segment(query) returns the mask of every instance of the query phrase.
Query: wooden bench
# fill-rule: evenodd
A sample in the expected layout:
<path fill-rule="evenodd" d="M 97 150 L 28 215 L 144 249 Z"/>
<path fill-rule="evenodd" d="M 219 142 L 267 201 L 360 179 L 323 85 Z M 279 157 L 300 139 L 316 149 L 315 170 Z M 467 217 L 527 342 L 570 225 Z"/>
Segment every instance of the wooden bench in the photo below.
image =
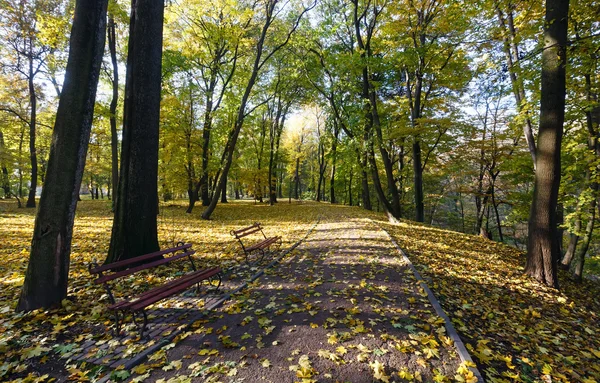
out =
<path fill-rule="evenodd" d="M 235 237 L 239 241 L 246 258 L 246 263 L 250 264 L 250 257 L 255 254 L 260 254 L 260 255 L 256 262 L 260 262 L 270 250 L 271 246 L 276 246 L 278 247 L 282 245 L 281 236 L 268 237 L 266 236 L 260 223 L 254 223 L 253 225 L 237 230 L 232 230 L 231 235 Z M 259 231 L 262 236 L 261 240 L 255 242 L 249 246 L 245 245 L 242 239 L 254 234 L 257 234 L 253 237 L 259 236 L 260 238 Z"/>
<path fill-rule="evenodd" d="M 120 327 L 127 313 L 131 313 L 134 321 L 142 336 L 147 326 L 148 320 L 145 308 L 159 301 L 184 291 L 193 285 L 197 285 L 197 290 L 203 281 L 207 281 L 210 287 L 214 281 L 219 281 L 215 289 L 220 288 L 221 280 L 221 269 L 217 267 L 202 269 L 197 269 L 192 256 L 195 252 L 190 243 L 185 244 L 180 242 L 176 247 L 100 266 L 95 260 L 88 267 L 90 273 L 97 276 L 93 283 L 104 285 L 111 303 L 108 309 L 114 312 L 116 328 L 116 335 L 120 334 Z M 193 271 L 149 290 L 137 296 L 117 301 L 108 282 L 146 270 L 170 263 L 185 258 L 189 260 Z M 143 318 L 143 324 L 138 324 L 135 316 L 141 312 Z"/>

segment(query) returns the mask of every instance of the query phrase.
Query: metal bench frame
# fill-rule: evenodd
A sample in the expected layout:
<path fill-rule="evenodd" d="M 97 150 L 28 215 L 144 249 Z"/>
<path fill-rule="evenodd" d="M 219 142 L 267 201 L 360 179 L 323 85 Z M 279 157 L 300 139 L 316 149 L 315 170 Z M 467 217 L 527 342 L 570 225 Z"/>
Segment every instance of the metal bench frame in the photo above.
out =
<path fill-rule="evenodd" d="M 121 325 L 125 319 L 126 313 L 131 313 L 135 325 L 143 336 L 148 324 L 148 318 L 145 308 L 161 300 L 182 292 L 195 284 L 197 293 L 203 281 L 207 281 L 209 288 L 216 280 L 217 284 L 214 290 L 218 290 L 221 284 L 221 269 L 217 267 L 198 270 L 192 257 L 196 252 L 190 243 L 179 242 L 176 247 L 100 266 L 95 260 L 87 266 L 90 274 L 98 276 L 94 283 L 103 285 L 107 293 L 110 303 L 109 310 L 113 311 L 115 319 L 115 331 L 116 335 L 120 334 Z M 193 272 L 187 274 L 146 291 L 139 295 L 117 302 L 115 298 L 109 282 L 123 277 L 132 275 L 143 270 L 147 270 L 179 260 L 185 258 L 190 261 Z M 143 321 L 139 324 L 136 315 L 142 313 Z"/>
<path fill-rule="evenodd" d="M 263 228 L 260 223 L 257 222 L 252 225 L 236 230 L 231 230 L 230 234 L 236 238 L 239 242 L 245 255 L 246 264 L 252 264 L 256 262 L 261 262 L 268 253 L 272 252 L 271 247 L 275 245 L 278 249 L 282 244 L 282 240 L 281 236 L 267 237 L 263 230 Z M 245 245 L 242 239 L 253 234 L 257 234 L 261 232 L 263 239 L 249 246 Z M 258 254 L 259 256 L 255 262 L 250 262 L 250 257 L 254 254 Z"/>

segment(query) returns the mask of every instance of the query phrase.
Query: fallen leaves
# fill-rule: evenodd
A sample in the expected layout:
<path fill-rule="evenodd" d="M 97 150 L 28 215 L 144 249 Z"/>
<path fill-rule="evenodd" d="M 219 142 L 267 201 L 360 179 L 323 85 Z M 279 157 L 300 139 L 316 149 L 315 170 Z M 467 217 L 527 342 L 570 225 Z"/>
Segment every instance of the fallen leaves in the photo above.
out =
<path fill-rule="evenodd" d="M 600 364 L 595 351 L 600 349 L 599 327 L 600 321 L 600 285 L 586 280 L 579 286 L 562 274 L 560 292 L 548 288 L 523 275 L 524 255 L 515 249 L 480 238 L 405 222 L 397 225 L 380 222 L 404 250 L 426 280 L 461 335 L 488 382 L 534 381 L 572 382 L 577 381 L 600 381 Z M 474 380 L 465 369 L 459 381 L 467 382 Z M 449 345 L 452 340 L 442 338 L 442 343 Z"/>

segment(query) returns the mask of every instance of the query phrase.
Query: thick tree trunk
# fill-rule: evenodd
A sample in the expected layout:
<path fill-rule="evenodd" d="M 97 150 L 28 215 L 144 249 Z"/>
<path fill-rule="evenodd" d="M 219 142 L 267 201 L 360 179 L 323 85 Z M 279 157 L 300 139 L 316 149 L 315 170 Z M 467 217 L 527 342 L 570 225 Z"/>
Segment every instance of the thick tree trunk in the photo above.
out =
<path fill-rule="evenodd" d="M 105 262 L 110 263 L 159 250 L 157 230 L 158 198 L 158 160 L 159 122 L 161 87 L 162 34 L 163 24 L 164 1 L 150 0 L 134 0 L 132 4 L 125 94 L 122 150 L 119 183 L 109 252 Z"/>
<path fill-rule="evenodd" d="M 546 285 L 558 288 L 557 264 L 560 257 L 560 251 L 558 246 L 556 224 L 556 210 L 561 172 L 561 145 L 565 110 L 566 74 L 565 70 L 569 0 L 546 0 L 546 24 L 544 30 L 544 50 L 542 54 L 541 100 L 538 145 L 536 155 L 536 169 L 533 200 L 529 222 L 528 251 L 525 272 Z"/>
<path fill-rule="evenodd" d="M 30 185 L 26 207 L 31 208 L 36 207 L 36 200 L 35 200 L 37 188 L 38 168 L 36 146 L 36 132 L 37 110 L 37 97 L 34 82 L 33 58 L 29 58 L 29 71 L 28 82 L 30 105 L 29 138 L 30 161 L 31 165 L 31 170 Z"/>
<path fill-rule="evenodd" d="M 24 283 L 16 309 L 22 311 L 59 306 L 67 294 L 67 288 L 73 225 L 79 190 L 83 173 L 93 116 L 96 91 L 103 54 L 106 31 L 106 13 L 108 0 L 78 0 L 76 5 L 72 28 L 69 54 L 64 85 L 57 112 L 47 172 L 47 182 L 43 189 L 39 208 L 36 217 L 30 257 Z"/>
<path fill-rule="evenodd" d="M 108 22 L 108 44 L 110 53 L 113 72 L 112 89 L 112 97 L 110 105 L 111 149 L 111 170 L 113 205 L 113 211 L 114 209 L 118 186 L 118 148 L 119 150 L 118 140 L 117 121 L 116 117 L 118 100 L 119 82 L 118 63 L 116 53 L 116 26 L 113 15 L 110 15 Z"/>

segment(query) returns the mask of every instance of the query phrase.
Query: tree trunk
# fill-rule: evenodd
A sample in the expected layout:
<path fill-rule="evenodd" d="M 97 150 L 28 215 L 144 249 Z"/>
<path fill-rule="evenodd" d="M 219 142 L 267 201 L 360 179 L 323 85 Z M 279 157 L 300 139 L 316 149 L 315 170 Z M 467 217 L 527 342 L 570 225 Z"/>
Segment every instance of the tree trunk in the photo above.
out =
<path fill-rule="evenodd" d="M 5 150 L 6 150 L 3 132 L 0 130 L 0 165 L 2 173 L 0 176 L 1 178 L 1 186 L 4 192 L 4 198 L 10 198 L 11 194 L 10 182 L 8 169 L 6 163 L 6 159 Z"/>
<path fill-rule="evenodd" d="M 228 188 L 224 187 L 221 192 L 221 198 L 220 202 L 223 203 L 228 203 L 227 196 L 227 189 Z"/>
<path fill-rule="evenodd" d="M 332 167 L 330 179 L 330 200 L 331 204 L 337 203 L 335 195 L 335 179 L 336 175 L 337 155 L 337 143 L 339 134 L 339 130 L 337 122 L 336 123 L 334 119 L 334 134 L 332 142 L 331 153 L 332 163 Z"/>
<path fill-rule="evenodd" d="M 17 193 L 20 198 L 23 198 L 23 163 L 21 159 L 23 158 L 23 150 L 25 135 L 25 124 L 21 124 L 21 128 L 19 137 L 18 158 L 19 163 L 18 164 L 18 172 L 19 178 L 18 189 L 18 193 Z"/>
<path fill-rule="evenodd" d="M 105 262 L 109 263 L 153 252 L 159 249 L 157 230 L 158 198 L 158 172 L 159 122 L 161 87 L 162 34 L 163 25 L 164 1 L 148 0 L 134 0 L 132 4 L 125 94 L 123 134 L 119 184 L 109 252 Z"/>
<path fill-rule="evenodd" d="M 363 208 L 367 210 L 372 210 L 372 207 L 369 188 L 367 170 L 367 153 L 361 154 L 357 150 L 358 161 L 360 165 L 361 185 L 361 199 Z"/>
<path fill-rule="evenodd" d="M 534 192 L 529 223 L 528 250 L 525 272 L 546 285 L 558 288 L 557 264 L 560 257 L 557 238 L 556 211 L 561 172 L 561 145 L 565 110 L 566 74 L 565 70 L 569 0 L 546 0 L 546 21 L 544 29 L 544 49 L 542 55 L 541 102 L 540 111 L 540 121 L 536 162 Z"/>
<path fill-rule="evenodd" d="M 325 156 L 324 145 L 320 142 L 318 149 L 319 155 L 318 153 L 319 161 L 319 170 L 317 186 L 316 201 L 320 202 L 325 193 L 321 193 L 321 190 L 325 190 L 325 181 L 326 161 Z"/>
<path fill-rule="evenodd" d="M 210 142 L 212 127 L 212 120 L 213 98 L 214 86 L 216 86 L 216 72 L 213 71 L 214 78 L 211 79 L 209 90 L 206 94 L 206 102 L 203 129 L 202 161 L 202 174 L 199 182 L 200 188 L 200 193 L 203 206 L 209 206 L 210 202 L 209 193 L 208 171 L 210 151 Z M 194 205 L 190 205 L 190 212 Z"/>
<path fill-rule="evenodd" d="M 571 263 L 575 255 L 576 250 L 579 239 L 579 235 L 575 233 L 570 234 L 570 238 L 568 246 L 564 256 L 561 261 L 561 267 L 566 270 L 569 269 Z M 576 232 L 578 233 L 581 229 L 581 219 L 579 216 L 576 222 Z"/>
<path fill-rule="evenodd" d="M 518 76 L 516 71 L 520 66 L 520 58 L 518 46 L 516 42 L 517 38 L 513 20 L 513 12 L 510 8 L 505 16 L 498 3 L 495 3 L 496 9 L 500 27 L 504 34 L 503 41 L 503 48 L 507 62 L 513 92 L 519 113 L 526 113 L 523 129 L 524 134 L 533 163 L 534 171 L 536 167 L 536 146 L 533 131 L 532 122 L 528 111 L 525 110 L 526 102 L 526 95 L 522 79 Z"/>
<path fill-rule="evenodd" d="M 560 202 L 559 201 L 557 208 L 557 224 L 558 228 L 557 229 L 559 250 L 561 254 L 563 253 L 564 241 L 564 233 L 565 229 L 561 226 L 564 224 L 564 205 Z"/>
<path fill-rule="evenodd" d="M 70 47 L 64 85 L 58 107 L 48 165 L 47 182 L 42 192 L 39 209 L 36 216 L 30 257 L 24 283 L 16 309 L 22 311 L 59 306 L 67 294 L 68 276 L 73 225 L 78 195 L 84 168 L 93 117 L 96 91 L 103 54 L 106 31 L 106 13 L 108 0 L 79 0 L 76 4 L 71 35 Z"/>
<path fill-rule="evenodd" d="M 188 208 L 185 213 L 191 213 L 196 201 L 198 200 L 198 193 L 199 189 L 196 184 L 196 175 L 194 163 L 192 137 L 194 129 L 195 120 L 194 113 L 194 105 L 193 90 L 191 78 L 189 78 L 189 119 L 187 128 L 185 130 L 186 156 L 186 163 L 185 167 L 187 175 L 188 187 L 187 185 L 188 201 Z"/>
<path fill-rule="evenodd" d="M 348 188 L 348 202 L 349 206 L 353 206 L 352 184 L 353 180 L 353 170 L 351 167 L 349 175 Z"/>
<path fill-rule="evenodd" d="M 420 138 L 418 134 L 414 137 L 413 144 L 413 163 L 415 204 L 415 218 L 417 222 L 424 222 L 424 204 L 423 181 L 423 171 Z M 409 77 L 407 74 L 407 88 L 410 97 L 411 117 L 411 124 L 414 129 L 419 129 L 419 119 L 421 118 L 422 102 L 422 77 L 418 72 L 414 88 L 414 97 L 410 90 L 411 88 L 409 84 Z M 420 35 L 421 45 L 424 45 L 425 35 Z"/>
<path fill-rule="evenodd" d="M 295 185 L 294 188 L 294 198 L 299 201 L 300 195 L 300 182 L 299 169 L 300 161 L 299 156 L 297 159 L 296 157 L 296 162 L 294 176 Z"/>
<path fill-rule="evenodd" d="M 504 242 L 503 237 L 502 229 L 501 225 L 501 221 L 498 209 L 498 204 L 496 203 L 495 196 L 495 177 L 493 177 L 492 180 L 492 194 L 491 192 L 492 205 L 494 209 L 499 237 L 499 242 Z"/>
<path fill-rule="evenodd" d="M 118 63 L 116 53 L 116 26 L 113 15 L 111 13 L 108 20 L 108 44 L 110 53 L 113 72 L 112 91 L 112 97 L 110 105 L 111 149 L 111 168 L 112 190 L 113 202 L 112 204 L 113 212 L 115 204 L 118 186 L 118 140 L 117 121 L 116 117 L 118 100 L 119 82 Z"/>
<path fill-rule="evenodd" d="M 581 282 L 583 277 L 583 271 L 585 260 L 586 255 L 589 248 L 593 232 L 595 220 L 596 205 L 596 201 L 597 200 L 593 199 L 590 204 L 590 216 L 587 224 L 585 233 L 574 260 L 574 264 L 572 266 L 573 274 L 577 282 Z"/>
<path fill-rule="evenodd" d="M 30 156 L 31 170 L 30 185 L 26 207 L 31 208 L 36 207 L 36 201 L 35 199 L 36 195 L 38 172 L 36 145 L 36 131 L 37 109 L 37 97 L 34 82 L 33 58 L 29 57 L 29 71 L 28 82 L 30 106 L 29 137 L 29 144 Z"/>
<path fill-rule="evenodd" d="M 424 206 L 423 183 L 423 175 L 421 155 L 421 149 L 419 140 L 415 140 L 413 143 L 413 164 L 414 178 L 415 200 L 415 204 L 416 214 L 415 218 L 417 222 L 424 222 Z"/>

